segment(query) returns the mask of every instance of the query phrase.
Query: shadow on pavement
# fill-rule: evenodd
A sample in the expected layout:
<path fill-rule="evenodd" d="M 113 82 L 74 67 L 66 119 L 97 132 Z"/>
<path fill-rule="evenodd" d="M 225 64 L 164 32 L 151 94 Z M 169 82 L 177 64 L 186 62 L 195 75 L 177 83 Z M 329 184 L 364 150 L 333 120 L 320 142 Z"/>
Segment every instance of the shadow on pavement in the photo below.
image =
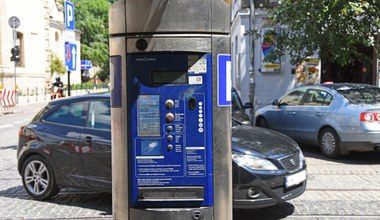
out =
<path fill-rule="evenodd" d="M 64 189 L 56 196 L 49 200 L 43 201 L 39 201 L 37 202 L 69 206 L 78 207 L 86 209 L 90 209 L 99 211 L 101 216 L 112 216 L 112 193 L 105 193 L 91 192 L 68 188 L 70 189 Z M 8 189 L 0 191 L 0 197 L 14 198 L 22 200 L 27 200 L 32 202 L 36 202 L 25 192 L 24 187 L 20 185 L 20 186 L 8 188 Z"/>
<path fill-rule="evenodd" d="M 12 149 L 16 150 L 17 149 L 17 145 L 11 145 L 9 146 L 0 146 L 0 150 Z"/>
<path fill-rule="evenodd" d="M 112 193 L 97 193 L 85 192 L 81 193 L 75 192 L 64 192 L 59 194 L 55 197 L 50 200 L 44 202 L 54 203 L 61 205 L 72 206 L 95 210 L 101 211 L 100 215 L 107 216 L 112 215 Z"/>
<path fill-rule="evenodd" d="M 233 219 L 236 220 L 251 220 L 253 219 L 258 220 L 269 220 L 282 219 L 287 217 L 288 216 L 293 214 L 294 210 L 294 206 L 291 204 L 287 202 L 273 206 L 259 209 L 242 209 L 234 210 L 233 215 Z"/>

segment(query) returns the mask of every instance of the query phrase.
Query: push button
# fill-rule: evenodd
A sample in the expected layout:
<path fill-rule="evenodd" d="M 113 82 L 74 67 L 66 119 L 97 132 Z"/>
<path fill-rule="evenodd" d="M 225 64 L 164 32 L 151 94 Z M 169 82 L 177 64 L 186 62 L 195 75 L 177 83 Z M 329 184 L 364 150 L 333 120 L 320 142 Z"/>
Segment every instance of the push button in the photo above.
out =
<path fill-rule="evenodd" d="M 172 135 L 168 135 L 167 138 L 167 139 L 170 143 L 173 139 L 173 136 Z"/>
<path fill-rule="evenodd" d="M 168 126 L 167 129 L 168 133 L 169 132 L 173 131 L 173 127 L 172 126 Z"/>
<path fill-rule="evenodd" d="M 165 101 L 165 107 L 168 109 L 170 109 L 174 107 L 174 101 L 171 99 L 169 99 Z"/>
<path fill-rule="evenodd" d="M 173 145 L 171 144 L 170 143 L 167 147 L 168 151 L 171 151 L 173 149 Z"/>
<path fill-rule="evenodd" d="M 167 124 L 168 123 L 169 123 L 173 121 L 174 121 L 175 117 L 173 113 L 167 113 L 165 116 Z"/>

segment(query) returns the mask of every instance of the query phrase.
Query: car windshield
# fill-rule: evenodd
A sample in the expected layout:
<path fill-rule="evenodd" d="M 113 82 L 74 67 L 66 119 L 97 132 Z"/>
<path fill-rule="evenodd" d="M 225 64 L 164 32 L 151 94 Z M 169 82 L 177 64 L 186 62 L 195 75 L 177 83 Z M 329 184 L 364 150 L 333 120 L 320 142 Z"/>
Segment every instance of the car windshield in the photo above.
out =
<path fill-rule="evenodd" d="M 355 104 L 380 104 L 380 88 L 374 87 L 352 87 L 346 86 L 348 87 L 342 87 L 336 90 L 345 97 L 350 103 Z"/>

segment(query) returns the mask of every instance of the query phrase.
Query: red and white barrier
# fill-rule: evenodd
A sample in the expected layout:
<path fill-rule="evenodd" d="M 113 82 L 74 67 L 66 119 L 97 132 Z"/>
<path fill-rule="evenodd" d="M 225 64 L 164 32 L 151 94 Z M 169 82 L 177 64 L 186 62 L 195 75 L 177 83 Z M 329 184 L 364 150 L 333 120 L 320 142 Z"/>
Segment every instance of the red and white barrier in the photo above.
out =
<path fill-rule="evenodd" d="M 1 101 L 0 112 L 6 113 L 9 112 L 13 112 L 15 109 L 15 99 L 16 94 L 15 90 L 7 90 L 3 89 L 5 90 L 0 90 L 0 97 Z"/>

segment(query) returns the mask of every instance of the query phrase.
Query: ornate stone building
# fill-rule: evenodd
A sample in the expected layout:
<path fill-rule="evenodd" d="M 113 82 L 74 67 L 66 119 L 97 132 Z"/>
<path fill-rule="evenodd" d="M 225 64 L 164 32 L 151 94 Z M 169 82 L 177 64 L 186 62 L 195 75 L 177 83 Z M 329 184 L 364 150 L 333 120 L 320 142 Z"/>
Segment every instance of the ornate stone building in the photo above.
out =
<path fill-rule="evenodd" d="M 66 41 L 64 19 L 64 8 L 62 0 L 0 0 L 0 88 L 14 89 L 14 82 L 16 82 L 18 88 L 21 93 L 25 93 L 29 89 L 40 92 L 45 92 L 52 78 L 54 79 L 54 73 L 51 73 L 50 62 L 51 55 L 54 53 L 64 62 L 64 44 Z M 19 46 L 21 51 L 20 62 L 15 66 L 14 62 L 10 60 L 11 53 L 14 43 Z M 17 37 L 15 42 L 14 39 L 13 30 L 8 23 L 9 18 L 13 16 L 19 17 L 20 25 L 17 29 L 16 27 Z M 71 83 L 80 83 L 80 67 L 79 67 L 75 73 L 70 75 L 78 75 L 79 77 L 71 77 Z M 80 63 L 80 57 L 78 53 L 78 63 Z M 79 43 L 77 40 L 78 50 L 80 50 Z M 76 40 L 80 34 L 76 33 Z M 62 76 L 63 82 L 66 77 Z"/>

